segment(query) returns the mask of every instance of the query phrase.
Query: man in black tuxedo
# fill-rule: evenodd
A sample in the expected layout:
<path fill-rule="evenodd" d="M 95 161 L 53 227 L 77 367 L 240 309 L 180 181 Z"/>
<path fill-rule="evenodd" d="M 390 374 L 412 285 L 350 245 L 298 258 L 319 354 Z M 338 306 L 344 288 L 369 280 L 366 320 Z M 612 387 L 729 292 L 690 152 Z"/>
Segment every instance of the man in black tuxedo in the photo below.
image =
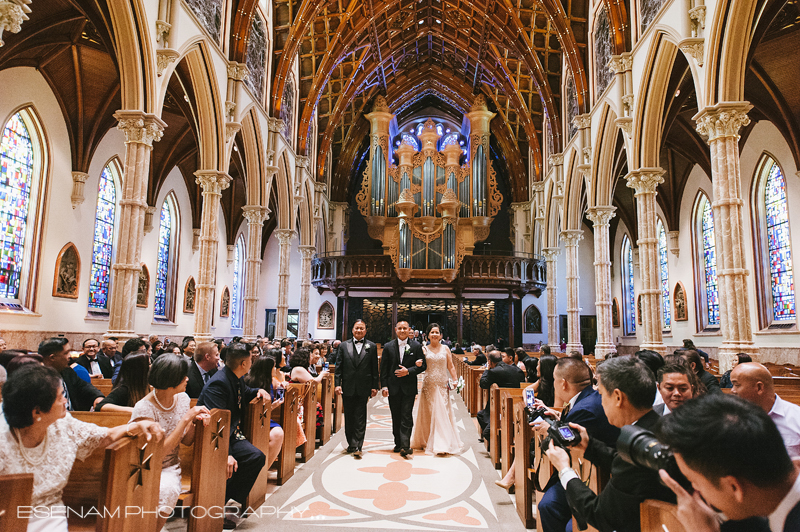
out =
<path fill-rule="evenodd" d="M 110 360 L 103 354 L 99 353 L 100 345 L 98 341 L 92 337 L 83 342 L 83 354 L 79 356 L 76 362 L 87 370 L 92 377 L 100 377 L 108 379 L 112 377 L 114 370 Z"/>
<path fill-rule="evenodd" d="M 571 427 L 581 432 L 581 442 L 569 450 L 573 458 L 581 453 L 594 464 L 611 472 L 611 479 L 598 496 L 582 482 L 570 464 L 570 457 L 565 450 L 552 444 L 545 452 L 559 475 L 560 482 L 565 491 L 571 512 L 581 529 L 585 529 L 587 523 L 600 531 L 636 532 L 640 530 L 640 503 L 647 499 L 653 499 L 675 503 L 675 495 L 660 482 L 659 472 L 627 462 L 612 448 L 596 437 L 590 437 L 585 428 L 572 422 Z M 652 373 L 642 361 L 633 357 L 621 357 L 607 360 L 597 368 L 598 390 L 602 397 L 602 405 L 609 422 L 616 427 L 634 424 L 640 428 L 651 430 L 661 418 L 652 409 L 656 391 L 655 379 Z"/>
<path fill-rule="evenodd" d="M 70 342 L 64 337 L 53 337 L 42 341 L 38 347 L 38 354 L 42 356 L 42 364 L 56 370 L 61 376 L 64 387 L 64 394 L 67 401 L 66 407 L 68 411 L 89 411 L 103 400 L 104 396 L 99 390 L 79 377 L 69 365 L 70 361 Z"/>
<path fill-rule="evenodd" d="M 519 388 L 520 383 L 525 382 L 525 373 L 513 363 L 513 359 L 506 354 L 497 350 L 489 352 L 488 363 L 488 367 L 481 376 L 479 384 L 482 389 L 490 389 L 492 384 L 496 384 L 501 388 Z M 488 437 L 488 432 L 490 420 L 490 401 L 487 399 L 484 409 L 478 412 L 476 416 L 480 426 L 481 432 L 481 440 Z"/>
<path fill-rule="evenodd" d="M 381 361 L 380 374 L 383 396 L 389 398 L 389 403 L 392 419 L 392 426 L 395 444 L 394 452 L 399 452 L 403 458 L 414 453 L 410 447 L 410 439 L 413 426 L 413 408 L 417 393 L 417 375 L 426 370 L 426 364 L 421 344 L 409 338 L 410 328 L 407 321 L 402 320 L 397 322 L 395 330 L 397 338 L 384 345 Z M 418 360 L 422 361 L 421 367 L 416 365 Z"/>
<path fill-rule="evenodd" d="M 780 432 L 768 414 L 758 406 L 731 395 L 709 394 L 687 402 L 662 419 L 656 435 L 673 450 L 679 468 L 702 498 L 689 494 L 664 471 L 660 471 L 662 480 L 678 495 L 678 516 L 694 532 L 718 532 L 720 527 L 714 507 L 724 513 L 726 517 L 751 524 L 749 530 L 758 530 L 752 525 L 753 518 L 759 516 L 768 517 L 770 531 L 775 532 L 797 532 L 800 527 L 800 465 L 793 462 L 789 455 Z"/>
<path fill-rule="evenodd" d="M 216 343 L 212 342 L 203 342 L 196 346 L 193 360 L 189 363 L 188 380 L 186 391 L 190 398 L 198 398 L 204 387 L 217 372 L 219 360 L 219 349 Z"/>
<path fill-rule="evenodd" d="M 376 344 L 364 338 L 366 334 L 366 325 L 363 320 L 357 319 L 352 330 L 353 337 L 340 345 L 335 370 L 335 392 L 343 396 L 343 412 L 345 420 L 345 432 L 348 445 L 346 452 L 353 454 L 355 459 L 362 459 L 362 449 L 367 423 L 367 404 L 369 399 L 377 395 L 379 387 L 379 378 L 377 348 Z"/>
<path fill-rule="evenodd" d="M 248 373 L 252 364 L 251 356 L 245 344 L 237 343 L 227 347 L 225 367 L 211 378 L 201 393 L 197 405 L 205 406 L 210 410 L 216 408 L 229 410 L 231 414 L 230 424 L 231 430 L 227 473 L 226 502 L 231 499 L 241 504 L 244 511 L 247 497 L 266 461 L 266 456 L 246 439 L 239 425 L 244 413 L 244 406 L 257 397 L 268 399 L 270 395 L 264 390 L 249 387 L 243 380 L 244 375 Z M 226 514 L 224 529 L 235 528 L 237 517 Z"/>

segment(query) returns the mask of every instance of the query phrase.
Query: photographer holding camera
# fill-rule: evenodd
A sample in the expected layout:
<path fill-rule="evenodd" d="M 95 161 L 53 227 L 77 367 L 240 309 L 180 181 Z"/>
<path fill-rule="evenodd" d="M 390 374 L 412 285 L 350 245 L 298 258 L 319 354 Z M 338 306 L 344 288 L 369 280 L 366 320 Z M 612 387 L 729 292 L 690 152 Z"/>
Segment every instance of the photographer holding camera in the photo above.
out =
<path fill-rule="evenodd" d="M 740 520 L 757 516 L 768 516 L 770 529 L 774 532 L 800 532 L 800 467 L 791 461 L 778 428 L 763 409 L 742 399 L 721 394 L 704 396 L 688 402 L 663 419 L 657 434 L 661 442 L 669 446 L 680 469 L 696 490 L 694 494 L 689 494 L 664 471 L 660 476 L 678 497 L 678 516 L 683 523 L 691 523 L 692 532 L 715 532 L 721 529 L 718 515 L 711 507 L 718 509 L 729 519 Z"/>
<path fill-rule="evenodd" d="M 570 455 L 562 448 L 550 444 L 546 453 L 558 473 L 572 513 L 581 529 L 588 523 L 602 532 L 640 531 L 640 503 L 647 499 L 675 502 L 675 495 L 660 482 L 659 474 L 654 470 L 627 462 L 613 449 L 596 437 L 590 437 L 585 428 L 572 422 L 569 426 L 580 433 L 580 443 L 570 449 L 574 459 L 576 453 L 581 454 L 595 465 L 611 471 L 611 479 L 599 495 L 592 492 L 579 478 L 577 474 L 570 466 Z M 604 411 L 611 425 L 619 428 L 633 424 L 649 431 L 661 418 L 652 410 L 656 389 L 654 376 L 644 363 L 633 357 L 621 357 L 607 360 L 597 368 L 598 387 Z"/>

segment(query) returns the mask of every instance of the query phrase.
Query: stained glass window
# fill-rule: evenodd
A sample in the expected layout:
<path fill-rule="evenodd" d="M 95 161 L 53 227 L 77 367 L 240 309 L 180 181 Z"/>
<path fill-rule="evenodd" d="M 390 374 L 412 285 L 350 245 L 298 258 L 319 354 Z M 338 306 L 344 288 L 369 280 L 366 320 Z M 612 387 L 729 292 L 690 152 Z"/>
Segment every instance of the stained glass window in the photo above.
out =
<path fill-rule="evenodd" d="M 615 74 L 608 67 L 609 62 L 613 53 L 611 31 L 609 17 L 604 6 L 599 12 L 594 32 L 594 44 L 595 68 L 594 68 L 596 91 L 596 98 L 599 98 L 611 82 Z"/>
<path fill-rule="evenodd" d="M 710 203 L 707 198 L 703 195 L 699 208 L 701 216 L 702 250 L 703 255 L 702 260 L 705 283 L 707 320 L 707 325 L 714 326 L 719 325 L 719 304 L 716 255 L 714 228 L 714 221 Z"/>
<path fill-rule="evenodd" d="M 243 237 L 240 236 L 235 246 L 234 257 L 233 288 L 231 299 L 231 321 L 232 327 L 241 328 L 242 324 L 242 313 L 241 304 L 242 300 L 243 272 L 243 263 L 245 258 L 245 254 Z"/>
<path fill-rule="evenodd" d="M 622 250 L 623 286 L 623 297 L 624 317 L 625 335 L 633 335 L 636 331 L 636 306 L 634 284 L 634 277 L 633 254 L 630 241 L 626 235 L 623 240 Z"/>
<path fill-rule="evenodd" d="M 166 199 L 161 209 L 159 233 L 159 243 L 157 261 L 157 270 L 155 290 L 155 316 L 166 317 L 166 307 L 168 288 L 169 271 L 173 224 L 173 214 L 168 201 Z"/>
<path fill-rule="evenodd" d="M 107 309 L 109 294 L 110 271 L 111 267 L 114 232 L 116 204 L 116 188 L 110 165 L 107 165 L 101 174 L 99 183 L 94 232 L 94 239 L 89 290 L 89 308 L 103 310 Z"/>
<path fill-rule="evenodd" d="M 769 263 L 771 278 L 771 287 L 773 307 L 773 320 L 778 321 L 795 320 L 795 301 L 787 203 L 785 180 L 780 168 L 774 161 L 766 166 L 768 173 L 766 181 L 764 198 L 766 219 L 766 232 L 769 254 Z"/>
<path fill-rule="evenodd" d="M 33 146 L 30 135 L 21 115 L 17 113 L 6 123 L 0 143 L 0 298 L 19 299 L 20 283 L 23 268 L 32 182 L 34 155 Z"/>
<path fill-rule="evenodd" d="M 658 236 L 658 243 L 659 265 L 662 298 L 663 318 L 663 327 L 666 331 L 671 328 L 671 308 L 670 297 L 669 274 L 667 256 L 667 239 L 665 230 L 662 221 L 658 220 L 657 228 Z"/>

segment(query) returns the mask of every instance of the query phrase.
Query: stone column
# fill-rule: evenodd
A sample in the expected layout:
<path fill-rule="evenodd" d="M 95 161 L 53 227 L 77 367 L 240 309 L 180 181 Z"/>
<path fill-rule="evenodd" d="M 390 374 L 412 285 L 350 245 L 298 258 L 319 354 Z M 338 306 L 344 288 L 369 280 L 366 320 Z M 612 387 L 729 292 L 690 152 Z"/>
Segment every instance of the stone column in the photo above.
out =
<path fill-rule="evenodd" d="M 740 166 L 740 156 L 738 144 L 740 128 L 750 123 L 746 113 L 753 107 L 748 102 L 725 102 L 703 110 L 694 117 L 697 123 L 697 131 L 708 138 L 711 153 L 713 192 L 712 206 L 714 217 L 720 311 L 720 325 L 723 341 L 719 351 L 720 372 L 731 368 L 733 356 L 738 353 L 758 354 L 753 342 L 747 280 L 748 273 L 743 224 Z"/>
<path fill-rule="evenodd" d="M 276 338 L 284 338 L 287 332 L 288 312 L 289 267 L 289 257 L 291 246 L 291 240 L 295 234 L 294 230 L 288 229 L 278 229 L 273 232 L 279 241 L 279 266 L 278 297 L 276 319 Z"/>
<path fill-rule="evenodd" d="M 593 222 L 594 230 L 594 237 L 596 304 L 598 336 L 595 348 L 595 359 L 604 359 L 610 354 L 616 352 L 616 348 L 613 342 L 611 279 L 611 258 L 609 238 L 609 222 L 615 215 L 616 208 L 612 206 L 596 207 L 588 209 L 587 217 Z"/>
<path fill-rule="evenodd" d="M 114 116 L 118 121 L 118 128 L 126 134 L 126 152 L 123 172 L 125 177 L 121 194 L 116 257 L 112 267 L 111 294 L 109 305 L 109 322 L 106 337 L 112 336 L 124 340 L 135 337 L 135 313 L 138 288 L 138 280 L 141 267 L 141 256 L 149 170 L 153 142 L 161 139 L 166 123 L 155 116 L 138 111 L 118 111 Z"/>
<path fill-rule="evenodd" d="M 198 274 L 196 288 L 195 329 L 194 336 L 197 342 L 211 341 L 213 337 L 211 330 L 214 306 L 216 271 L 218 255 L 218 220 L 222 191 L 228 187 L 231 179 L 228 174 L 215 170 L 200 170 L 195 172 L 196 182 L 202 189 L 202 204 Z"/>
<path fill-rule="evenodd" d="M 258 295 L 261 264 L 261 248 L 263 223 L 268 219 L 270 209 L 256 205 L 247 205 L 243 207 L 244 216 L 248 223 L 248 235 L 246 253 L 246 265 L 244 274 L 243 317 L 243 339 L 247 342 L 255 342 L 258 333 L 256 328 L 258 308 Z"/>
<path fill-rule="evenodd" d="M 301 270 L 301 284 L 300 303 L 298 325 L 298 338 L 304 340 L 308 338 L 309 320 L 309 302 L 311 286 L 311 262 L 316 250 L 315 246 L 311 245 L 303 245 L 299 247 L 301 258 L 300 268 Z"/>
<path fill-rule="evenodd" d="M 560 252 L 560 248 L 556 247 L 552 248 L 543 248 L 542 253 L 546 261 L 547 289 L 547 302 L 548 312 L 547 316 L 548 324 L 548 344 L 553 348 L 560 344 L 559 333 L 560 326 L 557 305 L 557 258 Z"/>
<path fill-rule="evenodd" d="M 664 171 L 660 168 L 642 168 L 627 175 L 627 186 L 635 190 L 638 225 L 639 268 L 642 287 L 640 291 L 642 302 L 642 338 L 641 349 L 649 349 L 666 355 L 666 348 L 663 343 L 662 330 L 661 306 L 660 265 L 658 253 L 656 202 L 656 190 L 658 185 L 664 181 L 663 175 Z"/>
<path fill-rule="evenodd" d="M 566 230 L 561 232 L 561 238 L 565 241 L 566 257 L 567 311 L 568 329 L 567 352 L 576 351 L 583 353 L 583 348 L 580 338 L 580 316 L 579 297 L 578 246 L 584 235 L 582 230 Z"/>

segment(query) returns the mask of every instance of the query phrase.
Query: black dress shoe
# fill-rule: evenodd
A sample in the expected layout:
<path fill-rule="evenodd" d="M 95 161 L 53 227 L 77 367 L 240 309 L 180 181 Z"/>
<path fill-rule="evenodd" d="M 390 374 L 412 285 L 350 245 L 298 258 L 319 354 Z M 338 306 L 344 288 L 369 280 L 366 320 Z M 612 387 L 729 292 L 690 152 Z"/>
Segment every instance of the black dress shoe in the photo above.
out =
<path fill-rule="evenodd" d="M 405 448 L 400 450 L 400 456 L 405 458 L 406 457 L 410 456 L 413 454 L 413 450 L 409 448 Z"/>
<path fill-rule="evenodd" d="M 362 458 L 362 452 L 363 451 L 357 450 L 353 452 L 353 457 L 358 460 L 361 460 Z"/>
<path fill-rule="evenodd" d="M 402 450 L 403 449 L 399 446 L 395 446 L 392 452 L 397 453 L 401 452 Z"/>

